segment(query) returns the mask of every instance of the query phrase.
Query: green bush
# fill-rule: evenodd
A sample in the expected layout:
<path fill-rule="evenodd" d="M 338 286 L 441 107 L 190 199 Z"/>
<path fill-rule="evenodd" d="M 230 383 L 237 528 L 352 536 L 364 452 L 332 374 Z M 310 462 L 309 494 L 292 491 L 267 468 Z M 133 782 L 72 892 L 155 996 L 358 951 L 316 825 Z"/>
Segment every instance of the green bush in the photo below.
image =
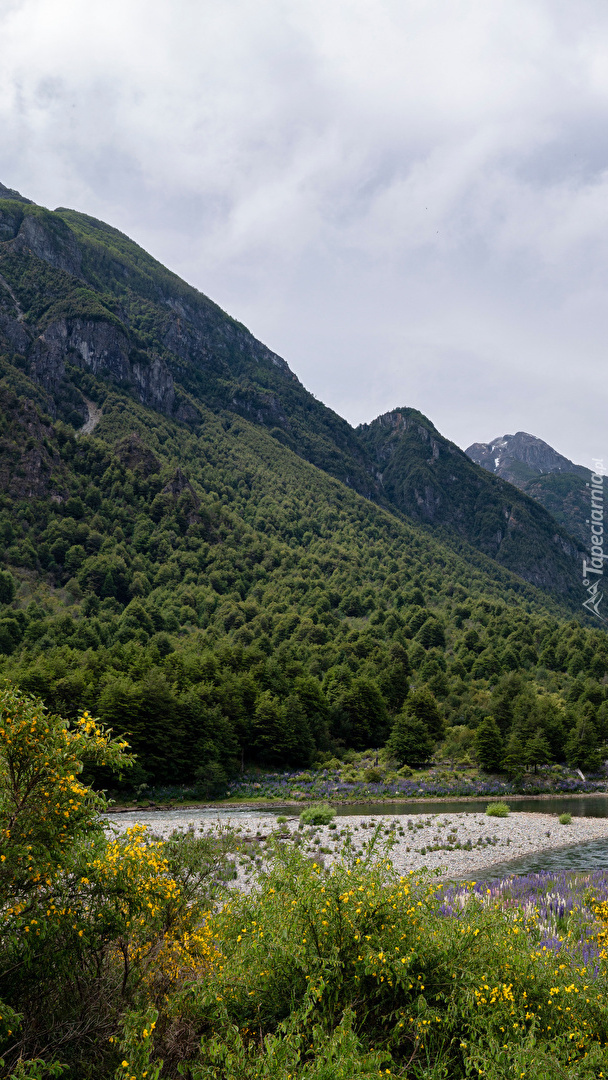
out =
<path fill-rule="evenodd" d="M 330 823 L 335 816 L 336 812 L 328 803 L 316 804 L 306 808 L 300 815 L 300 823 L 304 825 L 326 825 Z"/>
<path fill-rule="evenodd" d="M 285 815 L 279 815 L 276 820 L 278 824 L 282 824 L 286 823 L 287 819 Z"/>
<path fill-rule="evenodd" d="M 403 778 L 411 777 L 414 773 L 414 770 L 408 765 L 403 765 L 398 771 L 398 775 Z"/>
<path fill-rule="evenodd" d="M 504 818 L 508 816 L 510 812 L 510 808 L 505 802 L 496 802 L 489 805 L 486 810 L 486 814 L 487 816 Z"/>
<path fill-rule="evenodd" d="M 378 766 L 372 766 L 365 769 L 364 774 L 365 781 L 371 783 L 378 783 L 382 781 L 383 777 L 383 772 Z"/>
<path fill-rule="evenodd" d="M 566 812 L 559 815 L 559 823 L 563 825 L 567 825 L 571 823 L 572 819 L 572 815 Z"/>
<path fill-rule="evenodd" d="M 528 930 L 514 911 L 482 903 L 473 894 L 448 918 L 443 910 L 444 892 L 430 876 L 399 878 L 384 858 L 344 861 L 326 872 L 295 850 L 279 853 L 259 889 L 237 897 L 213 917 L 213 933 L 223 952 L 212 969 L 190 984 L 169 1008 L 184 1029 L 206 1033 L 200 1042 L 174 1038 L 175 1027 L 157 1026 L 151 1060 L 165 1059 L 166 1076 L 181 1074 L 200 1080 L 344 1080 L 397 1076 L 419 1080 L 461 1080 L 472 1076 L 500 1080 L 513 1076 L 544 1080 L 563 1076 L 575 1080 L 595 1080 L 608 1066 L 608 1018 L 604 1002 L 605 982 L 580 972 L 580 962 L 564 950 L 557 967 L 554 952 L 538 950 L 538 933 Z"/>

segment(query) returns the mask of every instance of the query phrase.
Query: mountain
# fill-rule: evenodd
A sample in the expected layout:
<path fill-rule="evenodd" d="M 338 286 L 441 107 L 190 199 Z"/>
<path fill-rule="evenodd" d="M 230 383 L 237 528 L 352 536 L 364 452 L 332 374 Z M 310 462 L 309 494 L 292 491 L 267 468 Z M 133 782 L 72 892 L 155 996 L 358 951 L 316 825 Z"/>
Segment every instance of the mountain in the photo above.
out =
<path fill-rule="evenodd" d="M 0 676 L 42 696 L 51 708 L 71 718 L 85 707 L 128 737 L 140 761 L 131 784 L 217 783 L 244 763 L 304 766 L 346 751 L 383 746 L 395 717 L 405 708 L 431 717 L 436 735 L 446 730 L 445 753 L 459 758 L 473 747 L 474 729 L 488 715 L 494 716 L 504 737 L 514 728 L 525 747 L 540 725 L 554 761 L 562 759 L 577 723 L 592 724 L 595 742 L 608 737 L 608 640 L 600 621 L 582 611 L 574 544 L 544 510 L 508 483 L 475 465 L 414 410 L 400 409 L 357 431 L 309 394 L 286 364 L 233 319 L 114 229 L 71 210 L 49 212 L 4 189 L 0 209 Z"/>
<path fill-rule="evenodd" d="M 141 403 L 185 423 L 200 423 L 199 403 L 236 413 L 268 427 L 277 440 L 366 495 L 375 496 L 377 489 L 351 426 L 307 392 L 286 363 L 206 297 L 171 273 L 120 232 L 90 217 L 68 210 L 46 211 L 5 188 L 0 191 L 0 287 L 0 330 L 5 348 L 40 388 L 39 400 L 48 413 L 78 427 L 88 420 L 87 389 L 96 375 L 131 393 Z"/>
<path fill-rule="evenodd" d="M 489 443 L 474 443 L 465 452 L 472 460 L 487 470 L 518 486 L 522 482 L 548 473 L 575 474 L 588 481 L 591 472 L 583 466 L 579 466 L 557 452 L 541 439 L 523 432 L 518 432 L 514 435 L 506 435 Z"/>
<path fill-rule="evenodd" d="M 376 503 L 437 528 L 459 544 L 463 539 L 530 582 L 569 597 L 578 598 L 580 552 L 570 536 L 545 513 L 511 487 L 473 467 L 463 453 L 438 434 L 429 420 L 391 424 L 389 416 L 415 419 L 412 410 L 402 410 L 356 430 L 306 390 L 284 361 L 202 294 L 171 273 L 120 232 L 83 214 L 61 208 L 51 213 L 3 187 L 0 202 L 0 346 L 5 361 L 36 385 L 35 402 L 51 417 L 90 431 L 109 386 L 126 391 L 138 402 L 194 429 L 202 422 L 202 406 L 232 417 L 236 414 L 266 428 L 276 441 Z"/>
<path fill-rule="evenodd" d="M 524 432 L 519 432 L 514 435 L 506 435 L 489 443 L 474 443 L 465 452 L 469 458 L 484 468 L 514 485 L 544 506 L 563 527 L 585 547 L 588 543 L 588 528 L 585 523 L 589 510 L 589 494 L 587 488 L 591 474 L 589 469 L 575 464 L 540 439 Z"/>
<path fill-rule="evenodd" d="M 487 471 L 472 463 L 464 452 L 442 436 L 428 419 L 415 410 L 402 407 L 356 429 L 371 458 L 385 496 L 410 518 L 461 537 L 492 558 L 537 585 L 567 594 L 572 588 L 572 577 L 578 554 L 578 545 L 534 500 L 523 495 L 510 483 L 488 477 Z"/>

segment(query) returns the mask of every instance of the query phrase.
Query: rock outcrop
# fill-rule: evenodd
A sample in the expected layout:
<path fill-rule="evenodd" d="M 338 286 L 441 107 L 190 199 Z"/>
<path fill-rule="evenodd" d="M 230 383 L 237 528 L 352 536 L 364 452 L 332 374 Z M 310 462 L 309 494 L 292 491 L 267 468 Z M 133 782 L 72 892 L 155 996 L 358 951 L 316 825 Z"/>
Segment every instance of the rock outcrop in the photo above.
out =
<path fill-rule="evenodd" d="M 505 435 L 494 440 L 490 443 L 475 443 L 468 447 L 465 452 L 469 458 L 487 470 L 516 485 L 521 487 L 522 471 L 523 464 L 532 474 L 541 475 L 549 473 L 574 473 L 588 479 L 589 470 L 577 465 L 556 451 L 543 440 L 524 432 L 518 432 L 514 435 Z"/>

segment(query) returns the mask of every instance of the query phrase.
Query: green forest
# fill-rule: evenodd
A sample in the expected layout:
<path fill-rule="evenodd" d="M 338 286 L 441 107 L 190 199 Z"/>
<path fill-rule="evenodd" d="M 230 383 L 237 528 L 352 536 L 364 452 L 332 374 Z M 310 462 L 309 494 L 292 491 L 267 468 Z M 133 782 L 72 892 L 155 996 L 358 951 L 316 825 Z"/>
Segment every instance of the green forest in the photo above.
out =
<path fill-rule="evenodd" d="M 515 775 L 560 761 L 594 773 L 608 738 L 608 639 L 598 623 L 582 613 L 578 547 L 541 505 L 475 464 L 413 409 L 398 410 L 357 431 L 308 393 L 286 364 L 206 297 L 172 274 L 116 229 L 70 210 L 49 212 L 10 192 L 0 203 L 0 671 L 4 681 L 39 696 L 55 712 L 73 719 L 86 708 L 128 739 L 138 759 L 128 782 L 132 789 L 189 783 L 201 776 L 229 779 L 246 769 L 306 768 L 386 745 L 399 766 L 423 765 L 437 754 Z"/>
<path fill-rule="evenodd" d="M 456 754 L 491 717 L 498 726 L 500 750 L 491 751 L 487 767 L 499 767 L 514 732 L 530 765 L 567 759 L 588 768 L 599 763 L 598 748 L 608 736 L 608 642 L 604 632 L 581 625 L 551 599 L 471 550 L 466 558 L 319 472 L 242 419 L 208 414 L 199 432 L 191 432 L 108 391 L 94 435 L 79 438 L 64 422 L 40 422 L 39 435 L 67 496 L 62 502 L 4 497 L 0 521 L 6 564 L 1 581 L 0 641 L 3 677 L 43 698 L 52 709 L 72 718 L 85 707 L 128 738 L 139 760 L 132 783 L 167 784 L 190 781 L 198 770 L 214 761 L 229 777 L 245 766 L 279 767 L 308 766 L 353 750 L 383 747 L 395 725 L 425 724 L 434 744 L 447 739 Z M 6 448 L 22 446 L 26 418 L 20 400 L 5 389 L 2 439 Z"/>

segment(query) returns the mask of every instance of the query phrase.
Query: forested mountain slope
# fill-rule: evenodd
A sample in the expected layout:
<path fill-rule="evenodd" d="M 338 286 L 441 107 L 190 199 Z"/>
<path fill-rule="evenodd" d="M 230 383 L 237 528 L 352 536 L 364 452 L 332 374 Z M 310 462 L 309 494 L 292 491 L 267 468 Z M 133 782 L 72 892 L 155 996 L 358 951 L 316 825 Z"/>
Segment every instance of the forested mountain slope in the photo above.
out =
<path fill-rule="evenodd" d="M 564 599 L 535 587 L 472 546 L 465 530 L 455 546 L 454 531 L 436 535 L 383 500 L 391 474 L 374 479 L 374 461 L 382 458 L 382 439 L 363 438 L 309 396 L 285 365 L 232 320 L 114 231 L 73 213 L 49 214 L 12 196 L 1 203 L 0 294 L 2 301 L 0 491 L 0 672 L 70 717 L 86 707 L 127 735 L 140 758 L 134 781 L 178 782 L 212 766 L 227 775 L 244 763 L 303 765 L 336 752 L 382 746 L 397 717 L 413 711 L 438 741 L 467 746 L 479 722 L 494 715 L 503 737 L 543 746 L 551 761 L 563 757 L 568 740 L 581 723 L 597 743 L 607 735 L 608 640 L 603 630 L 578 623 Z M 285 412 L 284 428 L 276 429 L 244 401 L 263 393 Z M 432 443 L 439 446 L 439 461 L 452 452 L 420 417 Z M 472 476 L 501 484 L 465 459 Z"/>
<path fill-rule="evenodd" d="M 439 433 L 428 419 L 414 409 L 403 408 L 379 417 L 370 424 L 358 427 L 360 437 L 374 463 L 385 495 L 391 503 L 413 519 L 456 533 L 488 555 L 534 584 L 565 594 L 577 595 L 580 588 L 580 574 L 576 578 L 573 571 L 578 568 L 578 546 L 569 534 L 535 501 L 471 461 L 467 455 Z"/>
<path fill-rule="evenodd" d="M 305 764 L 318 751 L 381 745 L 414 686 L 431 693 L 439 724 L 473 727 L 491 710 L 510 718 L 519 693 L 528 707 L 539 697 L 558 712 L 585 703 L 597 711 L 604 701 L 608 654 L 606 634 L 569 622 L 554 601 L 470 548 L 466 560 L 413 525 L 401 521 L 282 447 L 261 427 L 205 412 L 197 432 L 143 407 L 124 394 L 108 390 L 94 435 L 77 437 L 65 423 L 49 421 L 5 387 L 2 399 L 4 483 L 0 528 L 8 571 L 1 580 L 0 642 L 4 673 L 69 716 L 87 706 L 130 737 L 148 779 L 173 782 L 190 777 L 200 763 L 216 760 L 229 772 L 242 758 L 270 764 Z"/>
<path fill-rule="evenodd" d="M 195 429 L 202 421 L 202 407 L 239 415 L 269 430 L 273 438 L 365 496 L 469 542 L 531 582 L 565 596 L 578 597 L 580 559 L 576 544 L 550 517 L 509 485 L 472 466 L 466 456 L 440 436 L 424 417 L 402 429 L 386 427 L 387 416 L 358 431 L 308 393 L 283 361 L 207 298 L 168 271 L 123 234 L 101 222 L 71 210 L 47 211 L 0 187 L 0 356 L 35 382 L 37 403 L 45 412 L 78 428 L 88 420 L 90 404 L 101 403 L 100 383 L 127 390 L 139 402 Z M 415 416 L 409 409 L 388 416 Z"/>
<path fill-rule="evenodd" d="M 268 427 L 277 439 L 366 495 L 377 495 L 377 485 L 351 426 L 307 392 L 286 363 L 206 297 L 174 275 L 117 230 L 94 219 L 69 210 L 48 211 L 14 198 L 0 201 L 0 341 L 41 388 L 40 398 L 48 412 L 78 426 L 87 419 L 86 396 L 90 375 L 98 375 L 131 392 L 141 403 L 193 425 L 200 422 L 199 402 L 214 408 L 227 408 Z"/>

